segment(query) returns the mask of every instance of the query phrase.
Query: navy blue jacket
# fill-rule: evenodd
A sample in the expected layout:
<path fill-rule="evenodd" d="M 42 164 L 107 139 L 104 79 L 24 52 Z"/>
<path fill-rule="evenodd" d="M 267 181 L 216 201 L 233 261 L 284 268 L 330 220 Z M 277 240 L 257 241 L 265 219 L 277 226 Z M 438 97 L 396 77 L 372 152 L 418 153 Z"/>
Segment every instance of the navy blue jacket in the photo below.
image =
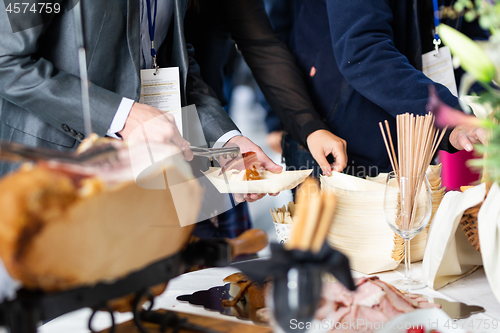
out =
<path fill-rule="evenodd" d="M 333 133 L 347 141 L 348 167 L 379 167 L 367 173 L 385 172 L 391 169 L 387 154 L 378 125 L 380 121 L 388 120 L 395 136 L 395 115 L 407 112 L 424 115 L 427 111 L 428 86 L 434 83 L 421 72 L 421 54 L 432 50 L 433 24 L 432 0 L 296 0 L 296 20 L 292 36 L 291 49 L 306 77 L 307 84 L 316 109 Z M 443 101 L 452 106 L 458 106 L 458 100 L 443 85 L 435 84 L 439 95 Z M 445 22 L 466 29 L 468 25 L 458 20 Z M 449 144 L 446 138 L 445 147 Z"/>

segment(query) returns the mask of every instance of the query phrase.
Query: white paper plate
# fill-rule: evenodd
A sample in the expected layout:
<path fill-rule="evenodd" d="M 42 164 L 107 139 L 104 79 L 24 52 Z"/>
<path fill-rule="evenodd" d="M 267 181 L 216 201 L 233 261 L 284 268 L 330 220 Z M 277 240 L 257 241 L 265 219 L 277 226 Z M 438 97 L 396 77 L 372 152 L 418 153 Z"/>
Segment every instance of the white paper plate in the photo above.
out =
<path fill-rule="evenodd" d="M 224 179 L 225 175 L 219 175 L 220 171 L 220 168 L 210 168 L 207 172 L 203 172 L 207 178 L 217 189 L 221 193 L 275 193 L 286 190 L 292 189 L 301 183 L 310 175 L 313 170 L 283 171 L 280 173 L 273 173 L 266 170 L 264 174 L 265 179 L 248 181 L 231 181 Z"/>
<path fill-rule="evenodd" d="M 383 194 L 385 190 L 385 185 L 380 184 L 370 181 L 356 177 L 336 172 L 332 172 L 331 176 L 321 176 L 321 182 L 326 186 L 336 190 L 342 190 L 348 192 L 380 192 Z"/>

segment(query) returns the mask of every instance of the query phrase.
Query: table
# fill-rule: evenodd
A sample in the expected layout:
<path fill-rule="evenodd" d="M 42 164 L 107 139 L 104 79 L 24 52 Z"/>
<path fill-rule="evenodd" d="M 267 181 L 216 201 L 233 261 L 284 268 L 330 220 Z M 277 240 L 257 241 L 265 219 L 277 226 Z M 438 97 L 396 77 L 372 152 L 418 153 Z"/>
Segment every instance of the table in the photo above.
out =
<path fill-rule="evenodd" d="M 500 331 L 500 304 L 493 295 L 485 276 L 483 268 L 479 268 L 476 272 L 437 291 L 427 288 L 418 291 L 427 296 L 443 298 L 450 301 L 459 300 L 470 305 L 478 305 L 485 308 L 486 313 L 476 314 L 465 320 L 461 320 L 456 323 L 474 333 L 492 333 Z M 214 268 L 188 273 L 171 280 L 166 291 L 155 300 L 155 308 L 159 308 L 220 318 L 235 321 L 240 321 L 233 317 L 226 316 L 184 303 L 177 301 L 176 297 L 180 295 L 189 294 L 199 290 L 206 290 L 212 287 L 223 285 L 222 278 L 238 271 L 230 266 L 225 268 Z M 91 309 L 84 309 L 62 316 L 40 327 L 39 332 L 44 333 L 88 333 L 88 319 L 91 313 Z M 101 313 L 95 319 L 93 325 L 94 329 L 99 330 L 109 327 L 110 323 L 109 314 Z M 403 276 L 404 266 L 400 265 L 396 271 L 377 274 L 382 280 L 389 281 Z M 488 321 L 499 320 L 499 329 L 485 329 L 483 322 Z M 421 274 L 421 262 L 412 265 L 413 277 L 419 278 Z M 119 314 L 114 317 L 118 323 L 130 320 L 133 317 L 129 314 Z M 354 272 L 354 277 L 362 275 Z"/>

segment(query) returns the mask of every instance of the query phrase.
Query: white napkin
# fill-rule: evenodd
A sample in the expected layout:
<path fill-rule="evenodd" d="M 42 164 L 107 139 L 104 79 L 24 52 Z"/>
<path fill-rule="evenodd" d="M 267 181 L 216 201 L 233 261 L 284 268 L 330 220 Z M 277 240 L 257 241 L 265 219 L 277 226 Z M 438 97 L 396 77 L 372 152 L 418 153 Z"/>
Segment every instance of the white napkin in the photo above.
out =
<path fill-rule="evenodd" d="M 422 265 L 425 281 L 427 285 L 436 290 L 460 278 L 473 272 L 482 262 L 480 253 L 471 245 L 466 236 L 459 225 L 461 218 L 466 210 L 480 203 L 484 200 L 486 193 L 486 183 L 469 189 L 463 193 L 453 191 L 447 193 L 444 197 L 438 210 L 435 215 L 430 228 Z"/>
<path fill-rule="evenodd" d="M 486 275 L 495 296 L 500 303 L 500 203 L 500 188 L 497 182 L 491 188 L 489 193 L 478 214 L 478 224 L 479 238 L 483 263 Z"/>

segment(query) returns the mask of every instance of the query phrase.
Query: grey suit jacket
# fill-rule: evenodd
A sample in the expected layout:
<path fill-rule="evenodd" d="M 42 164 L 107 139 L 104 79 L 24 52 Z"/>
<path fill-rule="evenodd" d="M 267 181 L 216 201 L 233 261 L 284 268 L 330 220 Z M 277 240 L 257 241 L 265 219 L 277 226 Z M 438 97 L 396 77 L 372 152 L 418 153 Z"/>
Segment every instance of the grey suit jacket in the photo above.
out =
<path fill-rule="evenodd" d="M 13 33 L 6 12 L 4 3 L 0 1 L 0 139 L 18 142 L 29 145 L 61 150 L 74 150 L 84 136 L 75 26 L 73 12 L 57 15 L 50 23 L 19 32 Z M 92 123 L 93 131 L 102 137 L 106 134 L 122 98 L 126 97 L 138 101 L 140 94 L 140 0 L 84 0 L 83 7 L 86 39 L 88 75 L 91 83 L 90 88 Z M 173 0 L 175 5 L 174 18 L 166 39 L 158 52 L 160 66 L 178 66 L 180 70 L 182 105 L 196 104 L 207 142 L 214 142 L 225 133 L 237 128 L 221 107 L 215 95 L 199 76 L 199 69 L 191 56 L 193 49 L 185 44 L 183 22 L 188 0 Z M 0 166 L 0 175 L 15 167 L 3 162 Z"/>

